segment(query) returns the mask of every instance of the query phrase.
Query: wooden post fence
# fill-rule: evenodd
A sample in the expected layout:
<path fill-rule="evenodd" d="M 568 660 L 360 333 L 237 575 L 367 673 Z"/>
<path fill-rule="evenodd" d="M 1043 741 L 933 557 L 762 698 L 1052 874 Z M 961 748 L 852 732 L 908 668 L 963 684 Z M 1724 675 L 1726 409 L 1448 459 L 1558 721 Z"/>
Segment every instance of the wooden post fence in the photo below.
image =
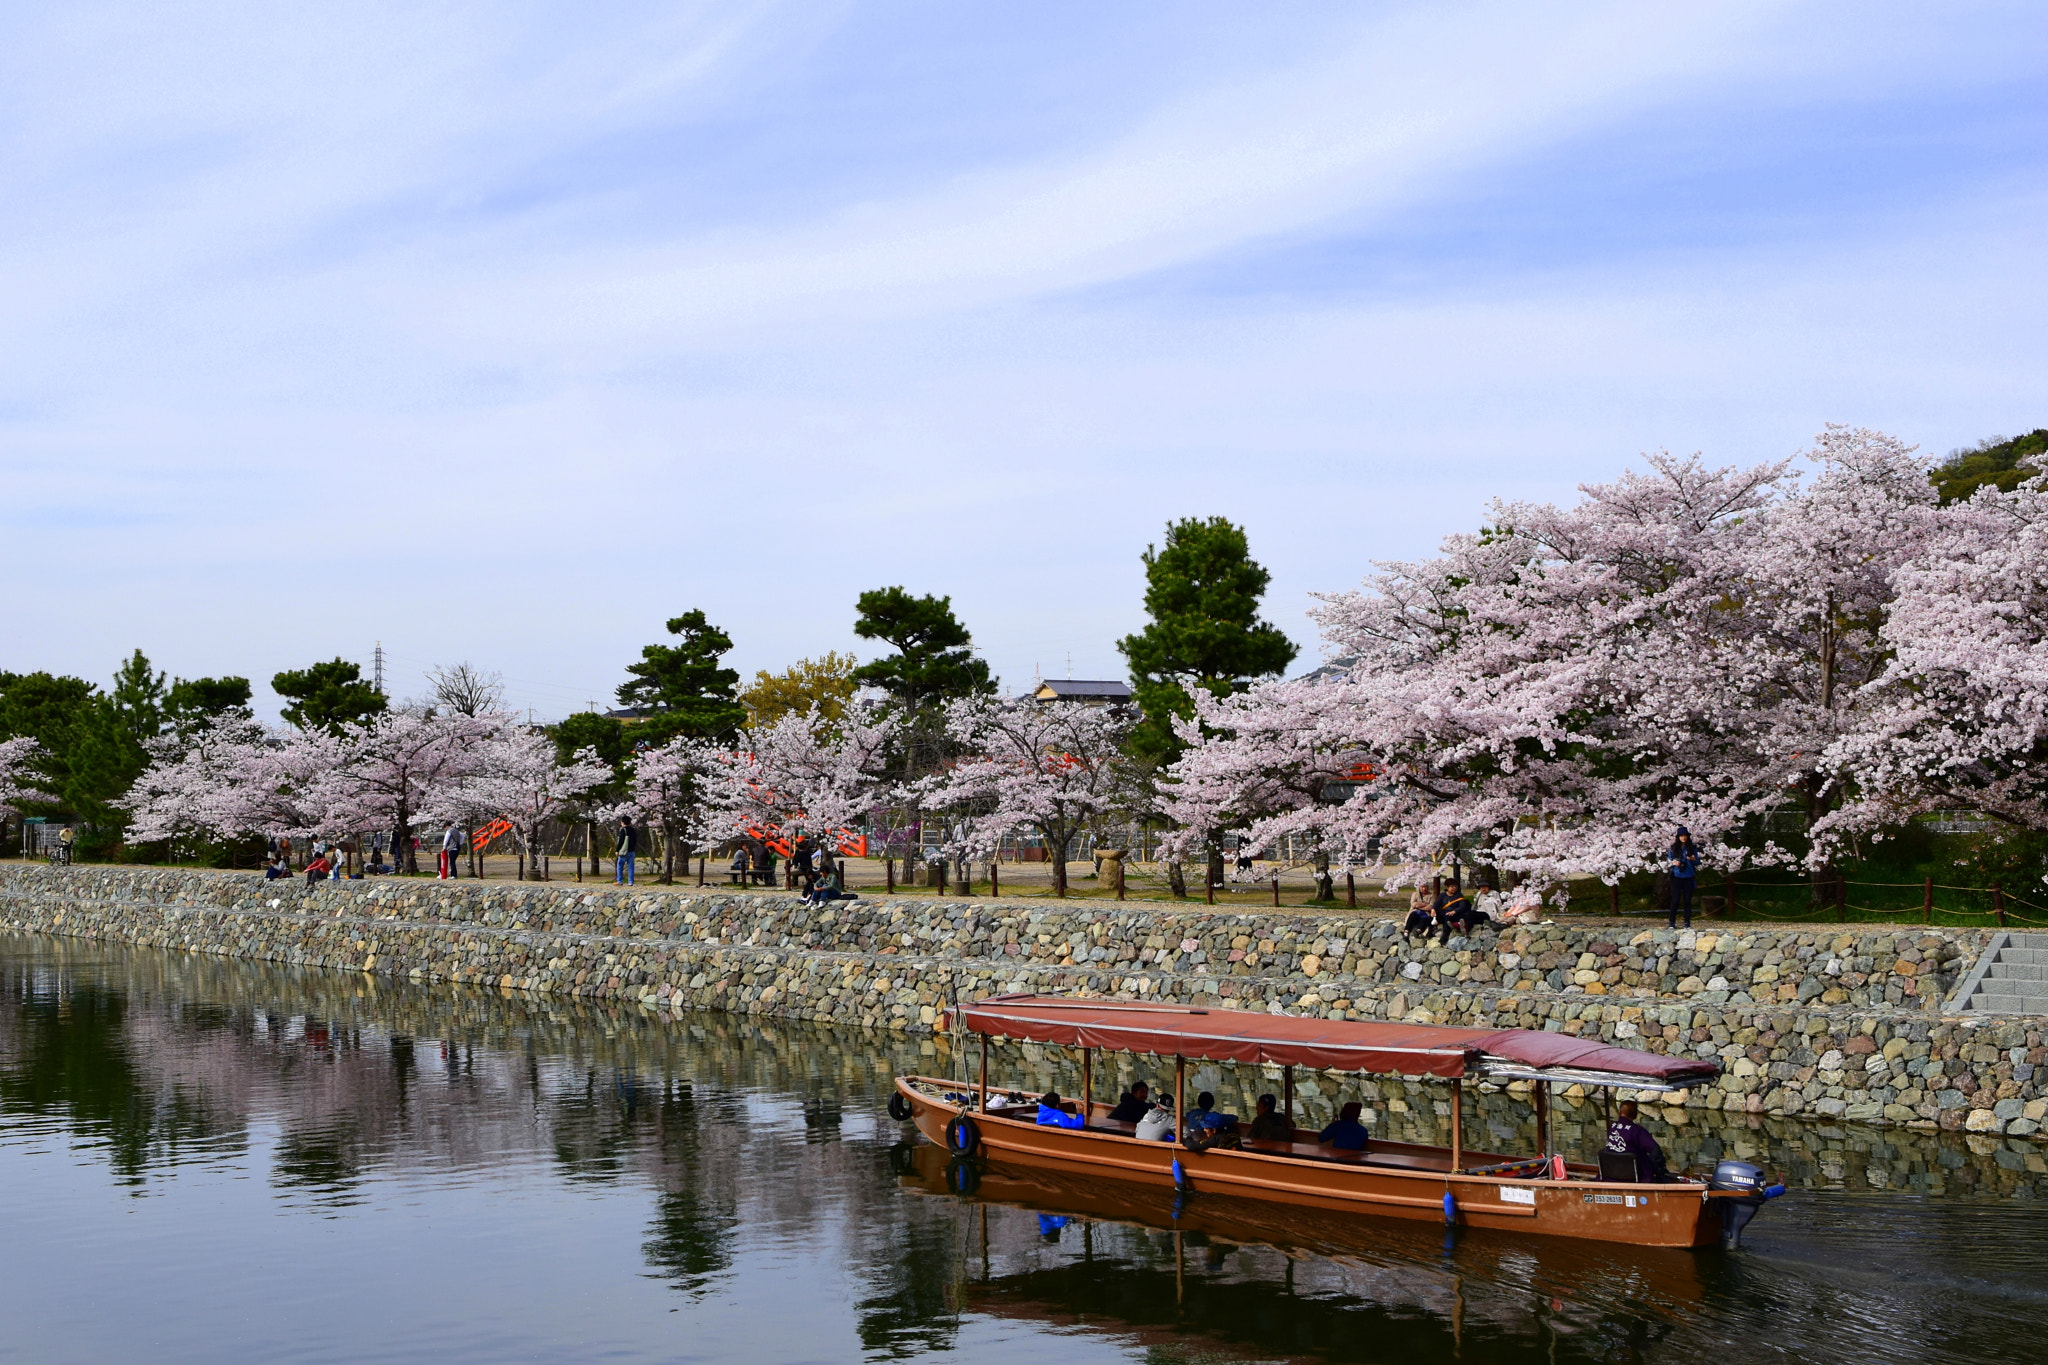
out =
<path fill-rule="evenodd" d="M 1925 879 L 1923 899 L 1923 924 L 1931 924 L 1931 916 L 1933 908 L 1933 894 L 1934 886 L 1931 877 Z"/>
<path fill-rule="evenodd" d="M 2001 882 L 1993 884 L 1994 910 L 1998 924 L 2002 927 L 2007 926 L 2007 919 Z"/>

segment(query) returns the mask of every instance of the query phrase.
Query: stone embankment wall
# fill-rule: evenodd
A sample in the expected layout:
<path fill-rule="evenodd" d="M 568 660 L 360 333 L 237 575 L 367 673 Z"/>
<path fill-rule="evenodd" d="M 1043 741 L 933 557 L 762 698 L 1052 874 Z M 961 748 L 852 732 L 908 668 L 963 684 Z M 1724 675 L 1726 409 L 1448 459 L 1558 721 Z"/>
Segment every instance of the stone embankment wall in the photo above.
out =
<path fill-rule="evenodd" d="M 790 897 L 669 889 L 377 879 L 307 886 L 242 874 L 112 868 L 0 868 L 0 927 L 404 977 L 631 1001 L 659 1011 L 714 1010 L 923 1031 L 950 1000 L 1008 991 L 1087 993 L 1342 1017 L 1554 1029 L 1654 1051 L 1715 1057 L 1725 1068 L 1719 1081 L 1665 1103 L 2031 1137 L 2048 1117 L 2048 1020 L 1962 1021 L 1939 1014 L 1943 996 L 1986 945 L 1988 931 L 1906 928 L 1669 931 L 1558 923 L 1437 945 L 1406 942 L 1392 920 L 1352 916 L 1229 913 L 1099 902 L 864 900 L 813 909 Z"/>

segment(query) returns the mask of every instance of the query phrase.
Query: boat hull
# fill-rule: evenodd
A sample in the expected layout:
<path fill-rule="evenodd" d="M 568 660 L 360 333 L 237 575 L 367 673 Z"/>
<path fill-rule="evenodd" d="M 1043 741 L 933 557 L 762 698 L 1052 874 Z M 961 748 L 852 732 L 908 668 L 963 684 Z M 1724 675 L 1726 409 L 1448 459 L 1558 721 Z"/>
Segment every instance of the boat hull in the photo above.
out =
<path fill-rule="evenodd" d="M 1069 1129 L 976 1111 L 932 1093 L 958 1084 L 929 1078 L 901 1077 L 896 1083 L 921 1134 L 945 1147 L 950 1121 L 964 1114 L 975 1124 L 980 1146 L 991 1159 L 1052 1170 L 1116 1178 L 1154 1187 L 1179 1188 L 1330 1211 L 1454 1224 L 1525 1235 L 1566 1237 L 1649 1247 L 1713 1246 L 1720 1239 L 1720 1212 L 1705 1186 L 1697 1183 L 1629 1184 L 1577 1178 L 1559 1182 L 1451 1173 L 1443 1150 L 1374 1143 L 1374 1150 L 1409 1163 L 1408 1167 L 1328 1162 L 1239 1150 L 1191 1151 L 1176 1143 L 1144 1140 L 1092 1129 Z M 1435 1152 L 1443 1169 L 1421 1169 Z"/>

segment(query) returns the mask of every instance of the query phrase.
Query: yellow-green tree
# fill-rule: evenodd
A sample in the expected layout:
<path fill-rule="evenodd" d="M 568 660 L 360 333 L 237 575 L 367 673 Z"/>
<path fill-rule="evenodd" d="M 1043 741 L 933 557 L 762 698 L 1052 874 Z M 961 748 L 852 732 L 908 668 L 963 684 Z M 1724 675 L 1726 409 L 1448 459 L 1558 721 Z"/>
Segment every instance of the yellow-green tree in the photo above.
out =
<path fill-rule="evenodd" d="M 769 724 L 790 713 L 804 714 L 815 704 L 824 720 L 838 722 L 858 687 L 851 675 L 859 661 L 852 655 L 829 651 L 821 657 L 801 659 L 778 674 L 758 670 L 753 683 L 741 692 L 739 699 L 746 709 L 750 729 Z"/>

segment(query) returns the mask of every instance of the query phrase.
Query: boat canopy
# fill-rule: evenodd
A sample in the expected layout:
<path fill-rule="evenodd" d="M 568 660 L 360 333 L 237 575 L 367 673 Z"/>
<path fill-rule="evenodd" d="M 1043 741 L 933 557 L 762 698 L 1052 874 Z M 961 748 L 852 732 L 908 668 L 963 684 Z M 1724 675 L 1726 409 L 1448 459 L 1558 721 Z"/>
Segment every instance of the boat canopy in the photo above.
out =
<path fill-rule="evenodd" d="M 956 1007 L 947 1017 L 975 1033 L 1040 1043 L 1209 1060 L 1451 1079 L 1536 1079 L 1658 1090 L 1682 1089 L 1714 1078 L 1721 1070 L 1713 1061 L 1629 1050 L 1563 1033 L 1514 1029 L 1463 1028 L 1398 1022 L 1329 1020 L 1237 1010 L 1020 994 L 994 997 Z"/>

